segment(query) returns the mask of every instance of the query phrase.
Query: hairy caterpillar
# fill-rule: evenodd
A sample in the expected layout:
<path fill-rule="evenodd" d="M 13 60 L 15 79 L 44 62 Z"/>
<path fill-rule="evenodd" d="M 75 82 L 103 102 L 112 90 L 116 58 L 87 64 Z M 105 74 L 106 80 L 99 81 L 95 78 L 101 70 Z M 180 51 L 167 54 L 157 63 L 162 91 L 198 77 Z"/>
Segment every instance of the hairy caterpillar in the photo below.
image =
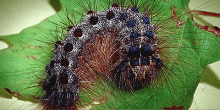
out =
<path fill-rule="evenodd" d="M 188 48 L 188 46 L 187 46 L 184 48 Z M 134 92 L 133 95 L 135 94 Z M 174 40 L 176 40 L 175 38 Z M 170 34 L 171 34 L 171 33 L 170 32 Z M 192 39 L 192 38 L 191 37 L 191 39 Z M 182 48 L 182 47 L 181 46 L 181 48 Z M 185 56 L 185 55 L 184 54 L 184 56 Z M 129 94 L 129 93 L 128 92 L 128 94 Z"/>

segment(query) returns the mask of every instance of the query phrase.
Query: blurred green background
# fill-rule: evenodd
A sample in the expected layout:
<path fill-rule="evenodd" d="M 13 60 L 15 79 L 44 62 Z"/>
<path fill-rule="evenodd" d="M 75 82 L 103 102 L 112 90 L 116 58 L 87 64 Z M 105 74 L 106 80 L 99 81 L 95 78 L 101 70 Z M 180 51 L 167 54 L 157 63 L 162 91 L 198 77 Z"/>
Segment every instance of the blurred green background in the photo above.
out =
<path fill-rule="evenodd" d="M 39 23 L 50 16 L 56 14 L 56 11 L 58 11 L 62 8 L 59 7 L 59 2 L 55 0 L 0 0 L 0 36 L 15 34 L 19 33 L 25 28 L 35 25 Z M 193 103 L 190 109 L 220 109 L 219 102 L 220 104 L 220 60 L 206 67 L 205 74 L 202 79 L 196 90 Z M 190 3 L 189 8 L 198 10 L 209 11 L 213 12 L 220 13 L 220 0 L 191 0 Z M 28 106 L 32 105 L 33 108 L 35 106 L 27 102 L 19 101 L 15 98 L 11 99 L 0 98 L 0 109 L 19 109 L 16 107 L 23 107 L 21 109 L 30 109 Z M 220 21 L 219 17 L 198 16 L 198 21 L 199 20 L 201 24 L 216 26 L 220 27 Z M 0 41 L 0 49 L 7 48 L 7 44 Z"/>

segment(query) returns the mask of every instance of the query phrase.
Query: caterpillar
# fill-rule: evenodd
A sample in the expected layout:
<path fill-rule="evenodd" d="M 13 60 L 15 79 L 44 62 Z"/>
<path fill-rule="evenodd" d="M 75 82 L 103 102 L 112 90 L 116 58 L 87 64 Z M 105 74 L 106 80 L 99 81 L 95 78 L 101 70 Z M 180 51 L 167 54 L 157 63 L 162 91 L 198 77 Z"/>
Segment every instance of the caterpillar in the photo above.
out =
<path fill-rule="evenodd" d="M 177 100 L 186 96 L 180 96 L 178 89 L 182 88 L 185 94 L 194 95 L 189 92 L 197 84 L 199 79 L 194 81 L 189 78 L 201 77 L 201 69 L 198 57 L 194 58 L 195 53 L 192 51 L 198 49 L 198 47 L 191 48 L 187 42 L 191 41 L 198 45 L 197 42 L 192 40 L 197 40 L 200 38 L 194 38 L 190 34 L 198 34 L 199 32 L 192 30 L 192 26 L 182 28 L 185 23 L 182 24 L 180 21 L 184 21 L 178 17 L 168 18 L 164 18 L 165 20 L 155 19 L 157 18 L 152 15 L 160 12 L 159 8 L 158 11 L 153 4 L 159 5 L 159 3 L 151 3 L 150 1 L 142 2 L 141 6 L 139 1 L 130 1 L 124 8 L 120 8 L 127 11 L 130 18 L 125 20 L 120 28 L 120 21 L 118 24 L 114 23 L 108 27 L 113 21 L 106 23 L 109 20 L 119 18 L 124 19 L 124 15 L 120 16 L 121 13 L 117 13 L 115 10 L 125 5 L 118 1 L 114 1 L 111 3 L 106 2 L 110 8 L 105 11 L 97 11 L 97 16 L 103 16 L 104 22 L 108 25 L 97 25 L 102 27 L 95 27 L 99 29 L 91 31 L 88 24 L 92 24 L 101 23 L 95 19 L 97 19 L 95 15 L 87 10 L 91 14 L 87 15 L 81 23 L 85 25 L 76 25 L 68 27 L 69 32 L 66 39 L 60 41 L 56 41 L 54 58 L 46 68 L 46 75 L 42 74 L 40 75 L 46 77 L 44 83 L 38 75 L 36 78 L 40 80 L 41 88 L 43 85 L 44 95 L 41 92 L 39 101 L 44 103 L 44 109 L 65 109 L 66 106 L 70 109 L 74 109 L 87 106 L 85 105 L 93 105 L 94 108 L 109 108 L 113 107 L 118 108 L 132 108 L 136 109 L 145 108 L 161 108 L 154 105 L 149 105 L 154 102 L 163 107 L 175 106 L 180 107 L 183 103 Z M 58 83 L 73 83 L 75 84 L 67 87 L 67 91 L 70 87 L 76 93 L 70 92 L 66 92 L 66 94 L 70 94 L 70 97 L 68 95 L 64 98 L 60 93 L 56 93 L 57 90 L 48 90 L 56 87 L 50 86 L 55 84 L 56 82 L 60 86 Z M 149 79 L 145 77 L 144 82 L 140 82 L 145 74 L 135 72 L 135 69 L 143 67 L 141 65 L 148 63 L 154 65 L 152 70 L 153 76 Z M 109 55 L 113 56 L 113 60 L 96 57 L 98 56 L 102 56 L 104 46 L 106 48 L 113 47 L 108 50 L 109 54 L 103 55 L 106 57 Z M 122 25 L 127 25 L 124 27 L 135 27 L 134 32 L 128 31 L 120 34 L 116 32 L 125 26 Z M 66 57 L 60 54 L 66 54 L 71 51 L 74 50 L 72 54 L 77 53 L 77 56 L 84 56 L 78 58 L 74 57 Z M 80 71 L 78 74 L 74 74 L 61 76 L 62 71 L 64 71 L 65 67 L 70 67 L 74 67 L 74 71 L 71 69 L 65 70 L 67 74 L 73 73 Z M 88 41 L 89 36 L 80 37 L 85 34 L 82 30 L 87 29 L 89 34 L 96 37 Z M 141 14 L 141 8 L 145 6 L 147 8 L 151 6 L 154 8 L 148 8 L 147 13 Z M 154 50 L 151 55 L 146 55 L 145 50 L 153 47 Z M 134 73 L 131 80 L 125 75 L 131 71 Z M 144 24 L 150 24 L 149 28 L 143 28 L 143 30 L 139 30 L 138 28 L 143 27 Z M 178 35 L 178 33 L 184 31 L 191 31 L 193 32 L 186 32 L 186 36 L 182 37 L 182 34 Z M 168 92 L 168 96 L 162 97 L 164 95 L 158 91 Z M 134 37 L 140 38 L 142 40 L 134 42 L 133 41 Z M 190 105 L 188 101 L 186 101 L 185 109 Z M 103 28 L 107 29 L 100 32 L 96 32 L 96 31 Z M 186 84 L 186 82 L 193 84 L 192 88 Z M 66 105 L 61 104 L 64 99 L 67 101 Z M 180 76 L 185 76 L 187 80 L 182 80 Z M 128 47 L 124 49 L 121 45 L 121 43 Z M 56 70 L 50 69 L 53 67 L 60 67 Z M 62 81 L 60 78 L 68 79 L 69 78 L 73 78 L 71 79 Z M 85 47 L 78 53 L 77 51 L 79 51 L 81 47 Z M 139 99 L 144 99 L 144 101 L 140 103 Z M 186 21 L 191 23 L 189 17 Z M 177 35 L 177 37 L 168 37 L 173 35 Z M 80 60 L 81 58 L 81 62 L 74 61 L 77 59 Z M 150 100 L 152 95 L 155 100 Z M 89 73 L 88 75 L 80 74 L 82 73 Z M 60 56 L 65 57 L 57 60 Z M 193 77 L 192 76 L 191 72 L 195 72 Z M 170 103 L 164 106 L 163 103 Z M 179 21 L 180 24 L 173 23 Z M 186 59 L 191 59 L 192 61 L 184 60 Z M 86 84 L 78 84 L 78 82 L 84 83 Z M 201 38 L 203 41 L 207 38 Z M 76 62 L 81 65 L 75 65 Z M 143 93 L 144 97 L 139 95 Z M 132 42 L 128 41 L 132 38 Z M 159 63 L 161 59 L 163 63 Z M 154 66 L 159 69 L 157 71 Z M 148 22 L 153 22 L 157 24 L 150 23 Z M 102 69 L 102 66 L 107 68 Z M 77 29 L 80 27 L 84 29 Z M 108 63 L 107 66 L 103 64 Z M 59 71 L 57 74 L 53 73 Z M 189 99 L 185 98 L 185 100 L 191 100 Z M 95 31 L 96 33 L 90 34 Z M 63 52 L 64 49 L 67 53 Z M 125 74 L 123 72 L 125 68 Z M 79 46 L 83 44 L 84 46 Z M 112 54 L 112 49 L 114 49 Z M 64 87 L 59 87 L 63 89 Z M 81 96 L 79 91 L 81 91 Z M 158 58 L 159 64 L 157 61 Z M 68 97 L 73 99 L 66 98 Z"/>

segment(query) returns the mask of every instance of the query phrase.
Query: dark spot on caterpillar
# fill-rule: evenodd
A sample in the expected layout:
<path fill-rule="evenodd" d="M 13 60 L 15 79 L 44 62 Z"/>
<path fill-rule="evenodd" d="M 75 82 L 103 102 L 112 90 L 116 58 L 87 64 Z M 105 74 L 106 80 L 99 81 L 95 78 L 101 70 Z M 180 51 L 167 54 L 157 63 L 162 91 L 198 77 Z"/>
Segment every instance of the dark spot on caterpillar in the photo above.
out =
<path fill-rule="evenodd" d="M 54 86 L 56 82 L 57 77 L 56 76 L 55 74 L 54 76 L 52 76 L 49 80 L 49 84 L 50 86 Z"/>
<path fill-rule="evenodd" d="M 120 71 L 124 71 L 126 69 L 125 64 L 126 66 L 127 62 L 128 61 L 124 60 L 119 64 L 118 68 L 119 66 Z"/>
<path fill-rule="evenodd" d="M 161 68 L 163 65 L 162 61 L 158 58 L 152 60 L 157 64 L 155 65 L 157 68 Z"/>
<path fill-rule="evenodd" d="M 98 17 L 92 16 L 90 18 L 90 22 L 93 26 L 94 25 L 98 23 Z"/>
<path fill-rule="evenodd" d="M 88 15 L 93 13 L 93 11 L 91 10 L 89 11 L 87 11 L 87 13 Z"/>
<path fill-rule="evenodd" d="M 143 21 L 144 23 L 149 24 L 150 22 L 149 18 L 147 17 L 143 17 Z"/>
<path fill-rule="evenodd" d="M 63 72 L 60 76 L 60 78 L 59 79 L 61 84 L 67 84 L 68 82 L 68 77 L 67 73 Z"/>
<path fill-rule="evenodd" d="M 139 60 L 139 58 L 135 58 L 130 60 L 130 65 L 133 66 L 138 66 Z"/>
<path fill-rule="evenodd" d="M 69 63 L 70 62 L 66 59 L 61 59 L 61 66 L 63 66 L 68 67 Z"/>
<path fill-rule="evenodd" d="M 44 83 L 42 85 L 43 90 L 48 92 L 49 95 L 50 91 L 49 93 L 50 90 L 50 86 L 47 81 L 48 80 L 44 81 Z"/>
<path fill-rule="evenodd" d="M 131 10 L 138 13 L 139 12 L 138 7 L 135 7 L 131 8 Z"/>
<path fill-rule="evenodd" d="M 141 65 L 149 65 L 150 64 L 150 60 L 147 56 L 146 58 L 141 58 Z"/>
<path fill-rule="evenodd" d="M 68 26 L 67 29 L 67 31 L 69 31 L 75 26 Z"/>
<path fill-rule="evenodd" d="M 141 55 L 145 57 L 147 57 L 151 55 L 151 47 L 148 45 L 142 45 L 141 48 Z"/>
<path fill-rule="evenodd" d="M 130 57 L 139 57 L 140 55 L 140 49 L 136 46 L 132 46 L 129 48 L 129 52 L 127 56 Z"/>
<path fill-rule="evenodd" d="M 136 21 L 134 20 L 130 20 L 127 24 L 128 27 L 133 27 L 135 25 Z"/>
<path fill-rule="evenodd" d="M 118 7 L 120 6 L 116 3 L 113 3 L 112 7 Z"/>
<path fill-rule="evenodd" d="M 51 74 L 51 69 L 47 69 L 49 70 L 47 72 L 50 77 Z"/>
<path fill-rule="evenodd" d="M 68 52 L 72 51 L 73 47 L 74 46 L 70 43 L 66 43 L 64 47 L 64 49 L 67 53 Z"/>
<path fill-rule="evenodd" d="M 141 35 L 135 32 L 132 32 L 130 35 L 130 39 L 136 38 L 140 36 Z"/>
<path fill-rule="evenodd" d="M 120 19 L 122 20 L 126 20 L 127 18 L 127 14 L 126 13 L 122 13 L 121 15 L 120 13 Z"/>
<path fill-rule="evenodd" d="M 107 19 L 109 20 L 115 17 L 115 16 L 114 12 L 110 11 L 109 11 L 106 16 Z"/>
<path fill-rule="evenodd" d="M 55 61 L 53 59 L 50 63 L 50 68 L 53 68 L 55 63 Z"/>
<path fill-rule="evenodd" d="M 56 48 L 60 45 L 64 45 L 60 42 L 62 41 L 58 41 L 55 43 L 55 48 Z"/>
<path fill-rule="evenodd" d="M 154 36 L 152 32 L 153 31 L 148 31 L 143 35 L 146 36 L 151 39 L 153 39 L 153 35 Z"/>
<path fill-rule="evenodd" d="M 75 37 L 81 37 L 82 35 L 82 29 L 76 29 L 74 32 Z"/>

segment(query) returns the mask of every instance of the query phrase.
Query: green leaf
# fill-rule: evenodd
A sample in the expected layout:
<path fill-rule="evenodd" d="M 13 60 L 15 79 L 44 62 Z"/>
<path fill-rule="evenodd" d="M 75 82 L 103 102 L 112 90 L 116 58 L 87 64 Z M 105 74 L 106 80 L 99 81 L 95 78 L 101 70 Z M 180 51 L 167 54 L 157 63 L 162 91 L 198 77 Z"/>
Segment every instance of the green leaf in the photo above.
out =
<path fill-rule="evenodd" d="M 186 109 L 190 107 L 195 90 L 203 74 L 203 70 L 207 64 L 220 60 L 220 39 L 212 34 L 198 28 L 191 19 L 191 15 L 186 8 L 189 1 L 183 0 L 155 0 L 154 10 L 159 10 L 151 12 L 157 16 L 153 18 L 153 23 L 160 27 L 156 33 L 160 40 L 161 56 L 160 56 L 165 66 L 161 69 L 155 82 L 150 86 L 132 93 L 125 91 L 119 90 L 114 85 L 110 85 L 101 79 L 96 81 L 92 90 L 96 91 L 97 94 L 85 90 L 81 90 L 80 95 L 80 100 L 84 103 L 83 106 L 88 106 L 93 102 L 93 98 L 101 100 L 95 100 L 101 104 L 92 104 L 94 109 L 107 109 L 111 108 L 122 109 L 152 109 L 150 108 L 159 109 L 173 106 L 178 107 L 182 106 Z M 64 36 L 58 33 L 61 31 L 56 32 L 56 27 L 53 23 L 61 24 L 61 27 L 66 27 L 57 21 L 65 22 L 65 17 L 59 17 L 66 15 L 64 10 L 55 15 L 35 26 L 26 29 L 17 35 L 13 35 L 0 37 L 0 39 L 5 39 L 11 42 L 13 46 L 8 49 L 0 50 L 0 85 L 4 88 L 8 88 L 12 91 L 20 92 L 21 97 L 18 98 L 24 100 L 35 101 L 34 96 L 39 97 L 43 92 L 41 85 L 43 81 L 46 77 L 45 72 L 45 67 L 53 57 L 54 43 L 57 39 L 57 36 Z M 68 14 L 71 15 L 71 11 L 78 9 L 82 9 L 74 0 L 71 2 L 68 0 L 61 0 L 62 7 L 68 9 Z M 177 18 L 173 19 L 170 18 L 172 5 L 176 8 L 177 15 L 181 21 L 186 23 L 176 28 Z M 104 0 L 97 3 L 98 10 L 104 10 L 102 6 L 106 4 Z M 80 22 L 81 14 L 79 10 L 75 14 L 77 22 Z M 7 96 L 1 93 L 1 96 Z M 86 2 L 81 1 L 82 4 Z M 103 100 L 106 98 L 107 96 L 107 100 Z"/>

